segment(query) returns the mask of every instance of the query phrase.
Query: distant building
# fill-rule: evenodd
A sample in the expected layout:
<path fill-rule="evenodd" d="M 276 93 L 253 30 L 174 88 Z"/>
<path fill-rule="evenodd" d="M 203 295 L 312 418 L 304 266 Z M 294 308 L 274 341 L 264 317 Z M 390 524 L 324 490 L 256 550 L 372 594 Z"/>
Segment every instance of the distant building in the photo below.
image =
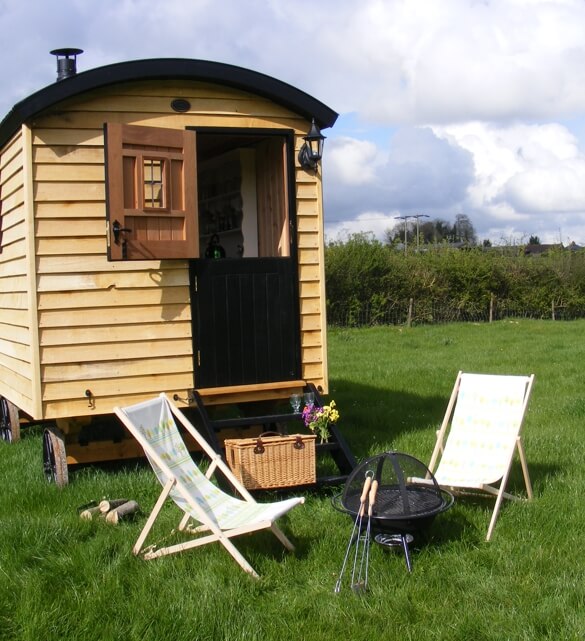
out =
<path fill-rule="evenodd" d="M 557 244 L 542 244 L 528 244 L 524 246 L 524 255 L 539 255 L 544 254 L 552 250 L 563 250 L 563 245 L 559 243 Z"/>

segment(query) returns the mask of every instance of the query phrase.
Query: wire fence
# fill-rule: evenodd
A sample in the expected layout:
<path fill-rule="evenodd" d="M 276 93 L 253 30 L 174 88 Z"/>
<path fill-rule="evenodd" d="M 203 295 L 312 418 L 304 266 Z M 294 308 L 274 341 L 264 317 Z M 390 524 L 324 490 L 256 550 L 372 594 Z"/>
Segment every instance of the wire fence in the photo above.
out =
<path fill-rule="evenodd" d="M 328 325 L 340 327 L 355 327 L 379 325 L 401 325 L 442 324 L 454 322 L 490 322 L 509 319 L 524 319 L 573 320 L 585 318 L 585 307 L 566 306 L 552 301 L 549 308 L 530 309 L 509 301 L 496 301 L 492 298 L 488 305 L 474 305 L 438 304 L 433 301 L 411 299 L 409 301 L 389 302 L 385 305 L 357 304 L 357 303 L 329 305 L 327 313 Z"/>

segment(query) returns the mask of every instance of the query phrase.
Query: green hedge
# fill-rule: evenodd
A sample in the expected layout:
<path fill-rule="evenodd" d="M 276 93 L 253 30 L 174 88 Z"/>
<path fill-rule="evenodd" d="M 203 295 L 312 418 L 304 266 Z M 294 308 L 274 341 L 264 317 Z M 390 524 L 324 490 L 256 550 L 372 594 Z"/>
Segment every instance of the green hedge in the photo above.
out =
<path fill-rule="evenodd" d="M 361 324 L 356 320 L 366 315 L 369 323 L 383 322 L 394 309 L 405 315 L 411 299 L 415 301 L 418 319 L 432 321 L 437 308 L 454 310 L 463 318 L 489 315 L 490 305 L 502 314 L 550 318 L 553 305 L 561 316 L 573 318 L 585 316 L 585 251 L 554 249 L 539 255 L 526 255 L 517 247 L 514 253 L 499 248 L 452 249 L 446 246 L 427 246 L 407 255 L 364 234 L 355 234 L 345 242 L 332 242 L 325 247 L 325 259 L 328 319 L 331 324 Z"/>

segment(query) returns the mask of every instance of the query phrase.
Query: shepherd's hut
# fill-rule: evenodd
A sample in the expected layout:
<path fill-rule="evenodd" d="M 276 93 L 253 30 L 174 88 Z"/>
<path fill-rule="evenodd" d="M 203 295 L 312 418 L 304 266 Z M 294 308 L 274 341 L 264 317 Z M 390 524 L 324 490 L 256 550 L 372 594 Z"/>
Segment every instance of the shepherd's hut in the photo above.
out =
<path fill-rule="evenodd" d="M 45 472 L 60 484 L 67 483 L 67 465 L 136 456 L 136 444 L 117 433 L 110 434 L 112 407 L 138 402 L 164 391 L 186 410 L 197 410 L 204 416 L 211 440 L 217 437 L 210 410 L 215 406 L 276 401 L 304 389 L 327 394 L 327 370 L 320 129 L 332 127 L 338 115 L 313 97 L 277 79 L 239 67 L 201 60 L 155 59 L 124 62 L 76 73 L 78 49 L 56 49 L 58 80 L 16 104 L 0 124 L 0 405 L 4 439 L 17 439 L 22 421 L 47 423 L 43 441 Z"/>

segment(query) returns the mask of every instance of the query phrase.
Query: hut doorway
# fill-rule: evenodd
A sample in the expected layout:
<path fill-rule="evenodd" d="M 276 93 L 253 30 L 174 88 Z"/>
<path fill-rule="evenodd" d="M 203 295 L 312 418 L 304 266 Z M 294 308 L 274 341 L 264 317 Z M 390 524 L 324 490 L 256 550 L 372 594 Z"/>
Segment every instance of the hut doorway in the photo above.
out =
<path fill-rule="evenodd" d="M 293 132 L 268 131 L 197 129 L 197 180 L 200 258 L 190 262 L 196 388 L 240 385 L 298 379 L 301 373 L 300 333 L 294 190 Z"/>

